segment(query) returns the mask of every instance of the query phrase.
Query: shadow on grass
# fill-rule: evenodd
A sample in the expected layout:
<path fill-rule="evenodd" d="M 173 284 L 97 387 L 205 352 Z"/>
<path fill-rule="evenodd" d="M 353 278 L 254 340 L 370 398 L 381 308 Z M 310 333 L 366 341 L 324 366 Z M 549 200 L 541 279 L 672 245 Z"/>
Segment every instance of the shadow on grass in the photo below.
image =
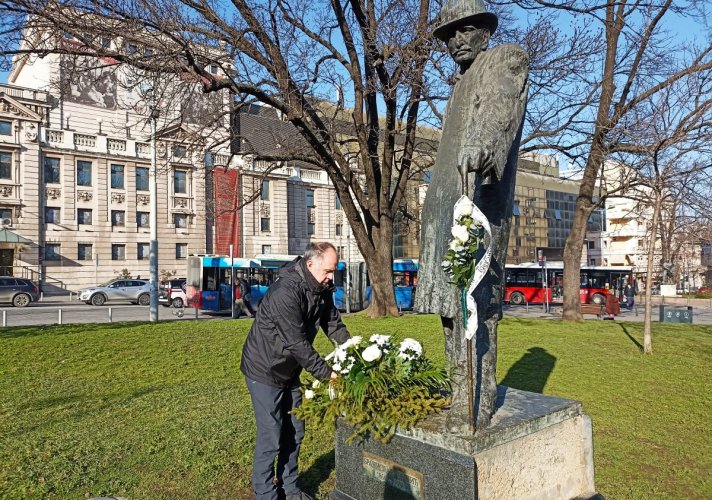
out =
<path fill-rule="evenodd" d="M 626 335 L 638 348 L 640 352 L 643 352 L 643 347 L 629 332 L 626 326 L 622 324 L 620 324 L 620 326 L 622 330 Z"/>
<path fill-rule="evenodd" d="M 500 383 L 505 386 L 532 392 L 542 393 L 548 379 L 554 368 L 556 362 L 556 358 L 541 347 L 533 347 L 517 361 L 511 366 L 503 380 Z"/>
<path fill-rule="evenodd" d="M 303 486 L 305 492 L 315 498 L 320 486 L 320 485 L 328 479 L 331 473 L 335 468 L 335 452 L 332 450 L 322 455 L 312 464 L 310 468 L 300 474 L 300 482 Z"/>

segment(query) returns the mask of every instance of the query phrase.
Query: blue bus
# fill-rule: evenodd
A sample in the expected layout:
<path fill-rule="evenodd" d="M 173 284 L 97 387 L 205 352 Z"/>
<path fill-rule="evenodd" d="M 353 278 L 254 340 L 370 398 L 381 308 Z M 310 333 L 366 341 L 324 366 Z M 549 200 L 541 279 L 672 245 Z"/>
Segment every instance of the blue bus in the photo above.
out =
<path fill-rule="evenodd" d="M 250 287 L 252 305 L 255 309 L 270 285 L 277 279 L 279 268 L 293 260 L 298 256 L 263 254 L 252 259 L 234 258 L 232 266 L 230 257 L 223 256 L 192 256 L 188 258 L 187 267 L 186 299 L 188 307 L 196 307 L 207 312 L 229 312 L 232 308 L 233 292 L 231 267 L 233 267 L 235 279 L 241 278 L 246 280 Z M 350 283 L 349 305 L 352 312 L 365 309 L 370 301 L 371 289 L 365 262 L 346 263 L 339 260 L 334 276 L 334 305 L 341 310 L 347 310 L 346 297 L 347 273 Z M 414 259 L 395 259 L 393 263 L 393 274 L 394 288 L 397 305 L 400 310 L 408 310 L 413 308 L 414 295 L 417 285 L 418 261 Z"/>
<path fill-rule="evenodd" d="M 186 303 L 188 307 L 193 307 L 210 312 L 228 312 L 232 311 L 233 291 L 233 267 L 235 280 L 239 278 L 245 279 L 250 284 L 252 303 L 257 304 L 265 294 L 269 285 L 273 282 L 273 278 L 269 270 L 262 268 L 259 262 L 253 259 L 233 258 L 222 256 L 189 256 L 187 262 Z"/>

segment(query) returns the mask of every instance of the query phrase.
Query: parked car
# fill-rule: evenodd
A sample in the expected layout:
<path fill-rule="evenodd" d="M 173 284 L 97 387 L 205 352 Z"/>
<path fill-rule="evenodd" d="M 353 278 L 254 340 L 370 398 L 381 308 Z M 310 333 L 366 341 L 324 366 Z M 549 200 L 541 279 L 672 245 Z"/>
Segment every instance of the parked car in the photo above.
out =
<path fill-rule="evenodd" d="M 0 302 L 10 303 L 15 307 L 24 307 L 31 303 L 39 300 L 39 289 L 37 285 L 28 279 L 12 277 L 13 276 L 0 276 Z"/>
<path fill-rule="evenodd" d="M 166 281 L 162 281 L 159 286 L 159 303 L 167 307 L 182 308 L 186 303 L 186 278 L 174 278 Z"/>
<path fill-rule="evenodd" d="M 145 306 L 150 305 L 150 285 L 148 280 L 132 279 L 116 279 L 99 286 L 84 289 L 79 291 L 79 299 L 89 304 L 100 306 L 106 302 L 112 300 L 129 301 L 133 303 Z"/>

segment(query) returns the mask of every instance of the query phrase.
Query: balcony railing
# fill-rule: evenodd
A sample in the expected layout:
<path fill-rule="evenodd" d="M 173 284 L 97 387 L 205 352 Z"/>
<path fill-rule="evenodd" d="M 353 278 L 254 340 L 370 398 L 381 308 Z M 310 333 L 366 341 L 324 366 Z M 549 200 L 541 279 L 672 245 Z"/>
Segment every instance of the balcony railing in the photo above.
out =
<path fill-rule="evenodd" d="M 96 136 L 94 135 L 79 134 L 75 133 L 74 136 L 74 145 L 77 147 L 92 148 L 96 148 Z"/>

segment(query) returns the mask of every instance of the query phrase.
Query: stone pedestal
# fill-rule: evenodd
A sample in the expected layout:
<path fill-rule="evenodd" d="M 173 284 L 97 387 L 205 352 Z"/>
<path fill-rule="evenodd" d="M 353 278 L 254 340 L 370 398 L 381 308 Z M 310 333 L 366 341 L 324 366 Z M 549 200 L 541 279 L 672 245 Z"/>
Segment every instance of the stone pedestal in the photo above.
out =
<path fill-rule="evenodd" d="M 399 431 L 389 443 L 384 445 L 374 441 L 345 444 L 353 430 L 341 422 L 336 427 L 336 489 L 331 495 L 331 500 L 414 499 L 547 499 L 588 498 L 595 496 L 591 421 L 579 402 L 498 386 L 497 409 L 490 426 L 475 436 L 456 436 L 444 433 L 444 415 L 436 415 L 422 422 L 415 428 L 408 431 Z"/>

